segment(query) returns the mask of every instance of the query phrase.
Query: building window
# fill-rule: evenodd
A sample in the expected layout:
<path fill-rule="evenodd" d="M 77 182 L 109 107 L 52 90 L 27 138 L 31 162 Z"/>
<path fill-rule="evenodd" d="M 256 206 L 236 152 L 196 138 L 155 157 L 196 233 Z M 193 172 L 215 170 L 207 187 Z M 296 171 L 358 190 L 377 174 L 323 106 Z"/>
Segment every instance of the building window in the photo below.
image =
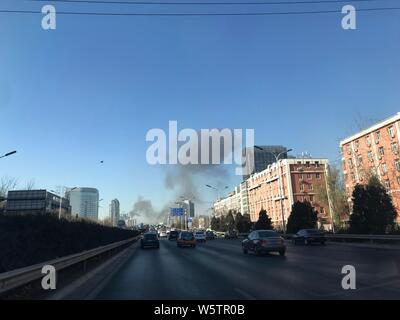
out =
<path fill-rule="evenodd" d="M 384 183 L 385 188 L 388 190 L 390 189 L 390 184 L 389 180 L 385 180 Z"/>
<path fill-rule="evenodd" d="M 393 138 L 395 137 L 395 131 L 393 127 L 394 126 L 392 126 L 388 128 L 388 132 L 390 137 Z"/>
<path fill-rule="evenodd" d="M 400 176 L 397 176 L 396 180 L 397 178 L 397 182 L 400 186 Z"/>
<path fill-rule="evenodd" d="M 316 173 L 316 179 L 321 179 L 321 174 L 320 173 Z"/>
<path fill-rule="evenodd" d="M 352 171 L 351 176 L 352 182 L 355 182 L 356 178 L 355 179 L 355 175 Z"/>
<path fill-rule="evenodd" d="M 312 175 L 309 173 L 307 173 L 307 179 L 310 180 L 312 179 Z"/>
<path fill-rule="evenodd" d="M 317 160 L 315 163 L 315 168 L 318 168 L 319 166 L 319 162 Z"/>
<path fill-rule="evenodd" d="M 310 195 L 310 202 L 313 202 L 314 200 L 314 196 L 312 195 Z"/>
<path fill-rule="evenodd" d="M 301 182 L 300 187 L 300 191 L 304 191 L 304 186 Z"/>
<path fill-rule="evenodd" d="M 396 159 L 395 162 L 395 166 L 397 171 L 400 171 L 400 160 L 398 159 Z"/>
<path fill-rule="evenodd" d="M 351 170 L 353 168 L 353 164 L 352 159 L 348 159 L 348 165 Z"/>
<path fill-rule="evenodd" d="M 375 134 L 375 142 L 377 145 L 380 141 L 380 131 L 377 131 Z"/>
<path fill-rule="evenodd" d="M 308 160 L 306 163 L 306 167 L 309 168 L 310 166 L 310 162 Z"/>
<path fill-rule="evenodd" d="M 313 190 L 313 184 L 309 184 L 309 190 Z"/>
<path fill-rule="evenodd" d="M 299 174 L 299 180 L 303 180 L 303 174 Z"/>
<path fill-rule="evenodd" d="M 359 140 L 356 140 L 354 143 L 355 148 L 354 146 L 354 148 L 357 153 L 359 146 Z"/>
<path fill-rule="evenodd" d="M 368 151 L 368 158 L 372 163 L 373 161 L 373 155 L 372 151 Z"/>
<path fill-rule="evenodd" d="M 377 171 L 376 167 L 371 167 L 370 171 L 372 175 L 376 176 L 377 175 Z"/>
<path fill-rule="evenodd" d="M 320 207 L 320 213 L 323 214 L 325 213 L 324 207 Z"/>
<path fill-rule="evenodd" d="M 367 136 L 366 137 L 366 144 L 369 148 L 371 145 L 371 140 L 369 135 Z"/>
<path fill-rule="evenodd" d="M 378 152 L 380 157 L 382 157 L 384 154 L 384 147 L 379 147 Z"/>
<path fill-rule="evenodd" d="M 393 154 L 397 155 L 398 153 L 398 144 L 394 142 L 395 143 L 391 143 L 391 150 L 393 153 Z"/>
<path fill-rule="evenodd" d="M 360 154 L 357 158 L 358 162 L 358 166 L 361 166 L 362 164 L 362 157 Z"/>
<path fill-rule="evenodd" d="M 347 144 L 346 147 L 347 154 L 350 155 L 351 153 L 351 148 L 350 144 Z"/>
<path fill-rule="evenodd" d="M 383 174 L 386 174 L 388 169 L 387 166 L 386 162 L 385 164 L 384 162 L 382 165 L 382 170 Z"/>

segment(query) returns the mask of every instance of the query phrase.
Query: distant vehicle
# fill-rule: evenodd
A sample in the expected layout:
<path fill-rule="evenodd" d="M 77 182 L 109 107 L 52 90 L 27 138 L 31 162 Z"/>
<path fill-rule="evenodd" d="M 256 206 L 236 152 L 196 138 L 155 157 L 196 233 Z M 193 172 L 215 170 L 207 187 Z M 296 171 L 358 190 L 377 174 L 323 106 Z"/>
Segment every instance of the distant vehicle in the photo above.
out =
<path fill-rule="evenodd" d="M 197 242 L 206 242 L 206 232 L 204 231 L 196 231 L 194 234 L 195 238 Z"/>
<path fill-rule="evenodd" d="M 117 227 L 120 228 L 126 228 L 126 225 L 125 220 L 118 220 L 117 223 Z"/>
<path fill-rule="evenodd" d="M 213 231 L 206 231 L 206 240 L 213 240 L 215 239 L 215 235 Z"/>
<path fill-rule="evenodd" d="M 177 240 L 179 236 L 179 232 L 175 230 L 171 231 L 170 232 L 168 238 L 168 240 Z"/>
<path fill-rule="evenodd" d="M 141 239 L 141 248 L 143 249 L 147 247 L 151 247 L 159 249 L 159 240 L 156 232 L 148 232 L 144 233 Z"/>
<path fill-rule="evenodd" d="M 292 242 L 295 244 L 303 243 L 302 244 L 308 245 L 312 243 L 320 243 L 321 245 L 325 245 L 326 239 L 324 234 L 325 233 L 321 231 L 316 229 L 300 229 L 292 238 Z"/>
<path fill-rule="evenodd" d="M 283 238 L 276 232 L 271 230 L 257 230 L 250 233 L 247 238 L 242 241 L 242 249 L 244 254 L 246 254 L 250 251 L 254 252 L 256 256 L 263 253 L 274 252 L 278 252 L 281 256 L 285 256 L 286 248 Z"/>
<path fill-rule="evenodd" d="M 193 232 L 187 231 L 182 231 L 179 235 L 178 239 L 177 240 L 177 245 L 178 247 L 189 246 L 194 248 L 196 245 L 196 240 Z"/>
<path fill-rule="evenodd" d="M 234 239 L 238 238 L 238 235 L 236 231 L 232 230 L 225 232 L 225 236 L 224 234 L 225 239 Z"/>
<path fill-rule="evenodd" d="M 167 237 L 167 233 L 165 231 L 161 231 L 160 234 L 160 238 L 166 238 Z"/>

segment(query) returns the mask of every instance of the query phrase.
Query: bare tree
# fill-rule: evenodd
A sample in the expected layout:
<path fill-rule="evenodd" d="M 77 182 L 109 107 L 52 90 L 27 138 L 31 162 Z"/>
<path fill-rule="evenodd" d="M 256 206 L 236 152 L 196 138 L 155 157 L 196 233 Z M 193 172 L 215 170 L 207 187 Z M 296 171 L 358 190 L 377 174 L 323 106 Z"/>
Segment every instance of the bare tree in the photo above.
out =
<path fill-rule="evenodd" d="M 0 197 L 6 197 L 8 192 L 8 191 L 13 190 L 15 189 L 18 183 L 18 181 L 16 178 L 8 177 L 2 177 L 0 181 Z"/>
<path fill-rule="evenodd" d="M 328 173 L 326 177 L 326 187 L 321 185 L 316 185 L 316 200 L 325 206 L 330 208 L 333 221 L 332 221 L 335 226 L 343 226 L 343 222 L 347 220 L 350 212 L 349 205 L 347 201 L 347 197 L 340 169 L 335 166 L 329 166 Z"/>
<path fill-rule="evenodd" d="M 28 181 L 27 180 L 26 186 L 26 190 L 33 190 L 35 187 L 35 181 L 36 180 L 32 179 Z"/>

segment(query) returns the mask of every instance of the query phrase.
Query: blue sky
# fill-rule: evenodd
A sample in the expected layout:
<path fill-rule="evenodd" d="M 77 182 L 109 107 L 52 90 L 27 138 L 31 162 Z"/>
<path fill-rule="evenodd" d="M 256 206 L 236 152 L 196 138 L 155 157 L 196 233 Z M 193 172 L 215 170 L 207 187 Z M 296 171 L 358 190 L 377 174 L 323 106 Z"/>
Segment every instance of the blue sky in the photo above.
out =
<path fill-rule="evenodd" d="M 152 128 L 168 129 L 168 120 L 177 120 L 179 128 L 255 128 L 255 144 L 282 144 L 294 149 L 294 155 L 307 151 L 317 157 L 326 157 L 333 161 L 339 159 L 339 140 L 358 130 L 360 125 L 366 125 L 399 112 L 400 84 L 400 11 L 388 12 L 360 12 L 357 16 L 357 30 L 343 30 L 340 25 L 342 14 L 302 15 L 296 16 L 134 17 L 57 16 L 57 30 L 45 32 L 41 27 L 41 15 L 0 14 L 0 154 L 16 149 L 19 154 L 0 160 L 0 176 L 17 177 L 22 185 L 34 178 L 36 187 L 54 189 L 57 185 L 97 187 L 103 200 L 101 215 L 107 215 L 110 199 L 119 198 L 123 211 L 129 211 L 139 195 L 151 200 L 158 208 L 170 200 L 171 192 L 164 187 L 163 168 L 148 165 L 145 156 L 147 146 L 145 133 Z M 74 4 L 56 4 L 57 11 L 110 11 L 185 11 L 183 7 L 138 9 L 133 6 L 98 6 Z M 40 9 L 42 4 L 19 0 L 1 2 L 0 9 Z M 270 11 L 268 7 L 244 8 L 187 7 L 186 11 Z M 283 11 L 318 8 L 314 6 L 274 7 Z M 363 7 L 393 6 L 397 1 L 381 1 Z M 216 193 L 204 188 L 204 199 L 211 201 Z M 233 173 L 227 184 L 234 185 L 238 180 Z M 340 8 L 340 5 L 326 5 L 321 8 Z"/>

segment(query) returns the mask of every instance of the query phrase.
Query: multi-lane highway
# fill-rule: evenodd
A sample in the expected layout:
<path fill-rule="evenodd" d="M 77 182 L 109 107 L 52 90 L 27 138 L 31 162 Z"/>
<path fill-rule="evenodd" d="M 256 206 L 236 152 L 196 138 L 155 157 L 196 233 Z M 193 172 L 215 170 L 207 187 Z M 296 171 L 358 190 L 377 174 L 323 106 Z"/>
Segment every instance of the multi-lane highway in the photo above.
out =
<path fill-rule="evenodd" d="M 239 240 L 229 240 L 219 239 L 200 244 L 195 248 L 176 248 L 176 242 L 161 239 L 160 244 L 161 248 L 141 250 L 138 248 L 118 272 L 97 296 L 98 299 L 384 299 L 400 299 L 400 250 L 365 248 L 329 243 L 325 246 L 295 246 L 288 243 L 286 258 L 273 254 L 259 257 L 251 254 L 242 254 Z M 356 290 L 344 290 L 341 285 L 342 277 L 341 270 L 344 265 L 353 265 L 356 269 Z"/>

